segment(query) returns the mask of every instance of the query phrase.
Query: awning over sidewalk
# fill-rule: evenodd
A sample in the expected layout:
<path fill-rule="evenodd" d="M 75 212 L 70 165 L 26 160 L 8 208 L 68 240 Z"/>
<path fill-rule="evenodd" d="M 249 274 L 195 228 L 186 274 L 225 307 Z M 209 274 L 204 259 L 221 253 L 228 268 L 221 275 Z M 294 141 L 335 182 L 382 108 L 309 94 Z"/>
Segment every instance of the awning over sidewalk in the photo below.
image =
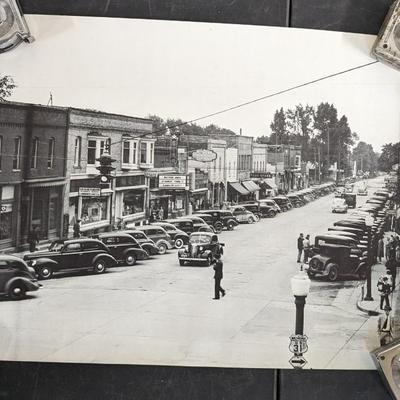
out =
<path fill-rule="evenodd" d="M 260 187 L 253 181 L 243 181 L 242 184 L 249 192 L 253 192 L 261 190 L 260 189 Z"/>
<path fill-rule="evenodd" d="M 277 189 L 277 186 L 275 182 L 275 178 L 265 178 L 267 179 L 263 179 L 263 182 L 268 185 L 270 189 Z"/>
<path fill-rule="evenodd" d="M 246 195 L 250 192 L 238 182 L 228 182 L 231 187 L 237 192 L 241 195 Z"/>

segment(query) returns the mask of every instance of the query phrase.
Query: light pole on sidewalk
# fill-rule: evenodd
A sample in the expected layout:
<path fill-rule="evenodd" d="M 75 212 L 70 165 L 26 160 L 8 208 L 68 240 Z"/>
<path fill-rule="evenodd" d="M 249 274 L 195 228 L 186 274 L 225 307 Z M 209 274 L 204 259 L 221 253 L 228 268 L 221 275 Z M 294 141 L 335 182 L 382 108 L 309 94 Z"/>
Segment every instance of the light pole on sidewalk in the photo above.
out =
<path fill-rule="evenodd" d="M 370 215 L 368 215 L 365 219 L 365 223 L 367 227 L 368 231 L 368 239 L 367 260 L 367 292 L 365 297 L 364 298 L 365 301 L 372 301 L 374 300 L 371 293 L 371 279 L 372 257 L 372 227 L 374 222 L 374 218 Z"/>
<path fill-rule="evenodd" d="M 306 298 L 309 292 L 311 282 L 306 272 L 301 269 L 291 280 L 291 286 L 292 292 L 295 298 L 296 311 L 295 334 L 298 335 L 303 335 L 304 331 L 304 309 L 306 301 Z"/>

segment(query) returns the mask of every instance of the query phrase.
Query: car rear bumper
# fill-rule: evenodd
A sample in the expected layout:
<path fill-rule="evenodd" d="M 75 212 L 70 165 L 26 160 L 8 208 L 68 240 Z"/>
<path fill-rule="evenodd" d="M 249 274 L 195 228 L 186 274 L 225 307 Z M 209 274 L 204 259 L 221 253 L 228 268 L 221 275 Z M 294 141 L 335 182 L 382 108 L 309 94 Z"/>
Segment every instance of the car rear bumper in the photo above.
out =
<path fill-rule="evenodd" d="M 179 260 L 193 262 L 206 262 L 207 260 L 207 258 L 202 258 L 186 257 L 179 257 Z"/>

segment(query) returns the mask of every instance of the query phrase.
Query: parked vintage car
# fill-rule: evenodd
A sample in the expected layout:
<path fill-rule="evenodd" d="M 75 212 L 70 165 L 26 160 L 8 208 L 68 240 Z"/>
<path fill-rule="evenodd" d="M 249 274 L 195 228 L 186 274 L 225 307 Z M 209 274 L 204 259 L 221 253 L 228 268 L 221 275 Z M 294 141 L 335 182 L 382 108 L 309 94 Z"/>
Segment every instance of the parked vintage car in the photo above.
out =
<path fill-rule="evenodd" d="M 219 242 L 217 234 L 206 232 L 197 232 L 190 235 L 188 246 L 179 250 L 178 255 L 179 262 L 181 266 L 188 264 L 202 265 L 209 266 L 214 262 L 217 254 L 223 254 L 223 248 L 224 244 Z"/>
<path fill-rule="evenodd" d="M 302 201 L 300 197 L 296 194 L 288 194 L 287 197 L 294 208 L 297 208 L 302 206 L 305 205 L 305 202 Z"/>
<path fill-rule="evenodd" d="M 275 217 L 278 211 L 277 211 L 273 208 L 270 206 L 264 203 L 259 202 L 257 203 L 251 203 L 241 204 L 245 209 L 251 212 L 255 215 L 258 220 L 261 218 L 270 218 Z"/>
<path fill-rule="evenodd" d="M 288 198 L 288 197 L 281 195 L 283 196 L 276 196 L 272 198 L 278 205 L 283 212 L 290 210 L 293 206 Z"/>
<path fill-rule="evenodd" d="M 158 225 L 144 225 L 136 227 L 138 230 L 144 232 L 149 238 L 153 240 L 159 251 L 159 254 L 164 254 L 170 249 L 174 248 L 174 243 L 170 235 L 166 232 L 164 228 Z"/>
<path fill-rule="evenodd" d="M 239 223 L 246 223 L 251 224 L 259 221 L 259 218 L 254 214 L 250 211 L 248 210 L 244 207 L 240 205 L 235 205 L 237 206 L 232 206 L 228 209 L 231 211 L 233 215 Z"/>
<path fill-rule="evenodd" d="M 143 232 L 139 230 L 133 229 L 123 230 L 124 233 L 128 234 L 134 238 L 141 246 L 147 253 L 150 256 L 159 254 L 159 250 L 152 239 L 151 239 Z"/>
<path fill-rule="evenodd" d="M 335 244 L 340 245 L 347 246 L 351 248 L 354 254 L 361 255 L 363 251 L 367 251 L 367 247 L 365 244 L 361 244 L 358 240 L 348 237 L 337 235 L 330 235 L 324 234 L 326 235 L 316 235 L 314 244 L 312 247 L 312 253 L 319 253 L 322 245 L 327 244 Z"/>
<path fill-rule="evenodd" d="M 192 215 L 200 218 L 210 226 L 214 231 L 214 232 L 218 234 L 222 232 L 223 228 L 223 224 L 222 221 L 216 220 L 215 220 L 213 216 L 209 214 L 202 213 L 203 210 L 199 211 L 196 211 L 194 215 Z"/>
<path fill-rule="evenodd" d="M 349 208 L 356 208 L 356 204 L 357 202 L 356 198 L 356 194 L 352 193 L 343 193 L 341 196 L 345 201 Z"/>
<path fill-rule="evenodd" d="M 366 196 L 368 195 L 368 188 L 366 184 L 365 185 L 359 186 L 357 190 L 357 195 Z"/>
<path fill-rule="evenodd" d="M 38 283 L 35 270 L 31 267 L 23 260 L 21 258 L 10 255 L 0 255 L 0 294 L 7 296 L 12 300 L 20 300 L 24 298 L 27 292 L 32 291 L 36 291 L 40 288 L 40 284 Z"/>
<path fill-rule="evenodd" d="M 204 232 L 215 232 L 214 228 L 209 224 L 212 224 L 212 217 L 207 214 L 203 214 L 205 215 L 199 214 L 202 216 L 196 215 L 189 215 L 185 217 L 182 217 L 182 218 L 191 220 L 193 224 L 193 232 L 203 231 Z"/>
<path fill-rule="evenodd" d="M 57 240 L 52 242 L 47 251 L 41 251 L 25 254 L 24 259 L 30 266 L 34 268 L 40 279 L 47 279 L 51 278 L 54 272 L 84 269 L 92 271 L 97 274 L 104 273 L 108 267 L 113 267 L 118 265 L 117 260 L 112 256 L 110 251 L 106 245 L 99 240 L 93 239 L 77 239 L 67 240 Z"/>
<path fill-rule="evenodd" d="M 237 220 L 233 215 L 231 211 L 227 210 L 203 210 L 199 212 L 195 212 L 195 215 L 200 214 L 206 214 L 210 215 L 213 219 L 213 225 L 217 233 L 218 230 L 217 227 L 219 228 L 222 223 L 222 227 L 227 229 L 231 231 L 232 230 L 238 225 L 238 221 Z"/>
<path fill-rule="evenodd" d="M 345 200 L 346 199 L 335 197 L 332 202 L 332 213 L 347 213 L 348 209 L 348 206 Z"/>
<path fill-rule="evenodd" d="M 112 256 L 120 263 L 130 266 L 135 265 L 137 260 L 143 260 L 148 259 L 149 255 L 141 246 L 132 236 L 128 234 L 123 232 L 118 231 L 116 232 L 102 233 L 96 236 L 101 241 L 107 246 L 110 251 Z"/>
<path fill-rule="evenodd" d="M 336 281 L 339 277 L 348 276 L 357 276 L 361 279 L 366 279 L 367 269 L 366 256 L 359 256 L 353 253 L 351 247 L 343 245 L 333 244 L 324 244 L 320 246 L 319 253 L 312 257 L 309 262 L 308 275 L 312 278 L 318 276 L 327 277 L 328 280 L 332 282 Z"/>
<path fill-rule="evenodd" d="M 272 209 L 277 213 L 282 211 L 278 204 L 273 200 L 269 198 L 267 199 L 259 199 L 258 201 L 260 205 L 264 205 L 268 206 Z"/>
<path fill-rule="evenodd" d="M 329 226 L 328 231 L 340 231 L 352 233 L 356 234 L 358 240 L 364 240 L 368 237 L 364 230 L 362 229 L 348 226 L 344 226 L 336 225 L 338 226 L 330 227 Z"/>
<path fill-rule="evenodd" d="M 193 222 L 190 218 L 186 217 L 179 217 L 181 218 L 167 219 L 160 221 L 163 222 L 171 224 L 181 231 L 185 232 L 188 235 L 193 232 L 194 232 L 194 226 Z M 158 222 L 153 223 L 158 225 Z"/>
<path fill-rule="evenodd" d="M 188 243 L 189 239 L 189 235 L 182 230 L 177 228 L 177 226 L 181 226 L 179 224 L 180 221 L 170 219 L 171 223 L 165 222 L 160 222 L 150 224 L 155 225 L 162 227 L 169 234 L 171 238 L 174 243 L 174 247 L 178 249 L 181 248 Z M 185 227 L 187 227 L 187 220 L 183 221 Z M 191 224 L 191 229 L 193 229 L 193 223 L 189 220 Z"/>

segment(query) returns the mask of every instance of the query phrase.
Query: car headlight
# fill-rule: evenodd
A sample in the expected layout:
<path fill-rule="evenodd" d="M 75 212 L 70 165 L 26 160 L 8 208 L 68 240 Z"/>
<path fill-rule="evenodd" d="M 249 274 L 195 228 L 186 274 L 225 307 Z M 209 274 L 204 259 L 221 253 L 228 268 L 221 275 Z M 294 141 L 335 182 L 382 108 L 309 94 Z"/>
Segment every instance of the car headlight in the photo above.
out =
<path fill-rule="evenodd" d="M 203 245 L 202 247 L 201 245 L 199 248 L 199 251 L 203 251 L 204 249 Z"/>
<path fill-rule="evenodd" d="M 30 263 L 31 266 L 35 266 L 36 264 L 36 260 L 32 260 Z"/>

